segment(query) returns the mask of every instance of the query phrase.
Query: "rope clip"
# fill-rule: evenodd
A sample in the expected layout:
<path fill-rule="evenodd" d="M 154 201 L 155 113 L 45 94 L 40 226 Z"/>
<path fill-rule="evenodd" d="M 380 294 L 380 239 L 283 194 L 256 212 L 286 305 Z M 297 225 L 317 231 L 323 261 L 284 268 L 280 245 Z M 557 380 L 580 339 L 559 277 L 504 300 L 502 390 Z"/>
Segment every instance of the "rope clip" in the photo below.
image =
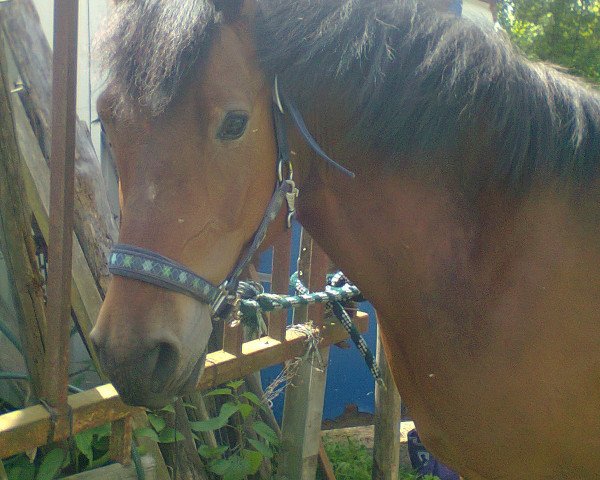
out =
<path fill-rule="evenodd" d="M 287 224 L 287 229 L 291 228 L 292 224 L 292 220 L 295 215 L 296 211 L 295 204 L 299 194 L 299 189 L 295 186 L 295 182 L 291 179 L 284 180 L 291 189 L 285 193 L 285 196 L 288 207 Z"/>

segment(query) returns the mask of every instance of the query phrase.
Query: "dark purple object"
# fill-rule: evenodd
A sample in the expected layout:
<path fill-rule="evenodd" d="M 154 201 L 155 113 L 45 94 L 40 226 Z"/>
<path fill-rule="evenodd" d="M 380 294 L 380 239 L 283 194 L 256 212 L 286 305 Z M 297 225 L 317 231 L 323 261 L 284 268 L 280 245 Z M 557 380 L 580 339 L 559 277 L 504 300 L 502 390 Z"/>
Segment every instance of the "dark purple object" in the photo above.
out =
<path fill-rule="evenodd" d="M 419 475 L 434 475 L 438 477 L 442 480 L 460 480 L 460 476 L 438 461 L 428 452 L 421 442 L 416 430 L 414 429 L 408 433 L 408 451 L 412 467 L 414 468 Z"/>

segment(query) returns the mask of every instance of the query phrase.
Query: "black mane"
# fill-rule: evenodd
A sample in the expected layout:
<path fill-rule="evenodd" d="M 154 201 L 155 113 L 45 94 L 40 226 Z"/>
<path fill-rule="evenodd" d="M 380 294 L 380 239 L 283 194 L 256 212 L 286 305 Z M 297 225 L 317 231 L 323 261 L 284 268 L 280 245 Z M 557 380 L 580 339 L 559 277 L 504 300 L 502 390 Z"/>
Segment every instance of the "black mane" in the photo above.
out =
<path fill-rule="evenodd" d="M 482 119 L 489 125 L 489 138 L 485 139 L 501 158 L 497 171 L 490 174 L 518 184 L 527 183 L 533 172 L 542 169 L 570 180 L 588 180 L 596 175 L 600 161 L 600 95 L 589 87 L 547 65 L 528 61 L 511 45 L 505 34 L 437 11 L 427 1 L 403 0 L 374 1 L 370 0 L 261 0 L 262 11 L 257 39 L 264 68 L 272 75 L 278 74 L 300 105 L 310 104 L 315 92 L 330 92 L 332 98 L 342 98 L 345 105 L 354 105 L 354 118 L 359 120 L 351 135 L 372 146 L 392 153 L 451 148 L 464 131 L 480 129 Z"/>
<path fill-rule="evenodd" d="M 487 126 L 485 142 L 500 156 L 497 171 L 490 174 L 518 184 L 527 183 L 533 173 L 542 170 L 576 182 L 596 177 L 600 160 L 600 95 L 589 86 L 544 64 L 530 62 L 514 49 L 504 34 L 436 11 L 428 0 L 259 0 L 256 40 L 263 67 L 269 76 L 279 75 L 288 92 L 302 108 L 310 108 L 315 92 L 329 92 L 336 101 L 352 107 L 356 125 L 351 133 L 354 138 L 373 147 L 392 153 L 452 148 L 463 132 Z M 208 0 L 121 0 L 100 46 L 113 85 L 120 87 L 120 98 L 126 103 L 134 100 L 149 109 L 152 114 L 159 114 L 171 101 L 183 79 L 208 47 L 221 18 Z"/>

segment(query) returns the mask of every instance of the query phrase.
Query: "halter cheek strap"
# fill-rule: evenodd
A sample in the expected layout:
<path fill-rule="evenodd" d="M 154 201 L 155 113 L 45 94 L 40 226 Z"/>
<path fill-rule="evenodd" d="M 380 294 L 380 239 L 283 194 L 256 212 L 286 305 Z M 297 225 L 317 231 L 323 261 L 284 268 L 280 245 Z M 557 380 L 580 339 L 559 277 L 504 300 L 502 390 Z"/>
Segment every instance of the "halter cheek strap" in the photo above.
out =
<path fill-rule="evenodd" d="M 285 199 L 288 208 L 287 227 L 291 228 L 291 221 L 295 213 L 295 202 L 299 192 L 293 180 L 292 166 L 290 160 L 283 106 L 287 107 L 291 117 L 300 132 L 317 154 L 349 176 L 355 175 L 336 163 L 327 156 L 308 131 L 299 112 L 285 98 L 283 105 L 276 79 L 274 93 L 273 117 L 277 148 L 277 184 L 262 220 L 257 229 L 252 242 L 224 282 L 217 286 L 178 263 L 155 252 L 136 246 L 124 244 L 116 244 L 111 251 L 108 264 L 111 274 L 142 281 L 156 286 L 187 295 L 210 306 L 212 318 L 227 318 L 236 302 L 239 277 L 265 238 L 269 226 L 277 216 Z"/>

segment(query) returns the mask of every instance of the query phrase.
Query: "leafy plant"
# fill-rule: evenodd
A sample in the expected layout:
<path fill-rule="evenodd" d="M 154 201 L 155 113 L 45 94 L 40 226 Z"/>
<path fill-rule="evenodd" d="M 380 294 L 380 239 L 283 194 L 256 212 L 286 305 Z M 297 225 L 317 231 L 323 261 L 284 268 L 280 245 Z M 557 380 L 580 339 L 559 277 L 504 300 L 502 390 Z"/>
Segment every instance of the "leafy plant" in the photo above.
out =
<path fill-rule="evenodd" d="M 190 427 L 198 446 L 198 453 L 205 461 L 209 471 L 217 478 L 225 480 L 242 480 L 257 473 L 264 459 L 272 459 L 279 444 L 278 435 L 265 423 L 256 418 L 260 409 L 267 408 L 253 392 L 241 391 L 243 380 L 229 382 L 225 387 L 209 391 L 204 397 L 219 397 L 225 401 L 221 405 L 217 416 L 204 420 L 190 422 Z M 148 411 L 148 418 L 150 426 L 137 429 L 133 432 L 136 438 L 147 437 L 159 443 L 168 443 L 184 440 L 183 434 L 167 426 L 161 414 L 176 412 L 171 404 L 158 411 Z M 238 440 L 238 444 L 212 447 L 201 443 L 200 435 L 205 432 L 214 432 L 226 428 L 232 430 Z M 185 404 L 186 408 L 196 408 L 192 405 Z M 257 436 L 247 434 L 252 431 Z"/>
<path fill-rule="evenodd" d="M 208 464 L 209 471 L 225 480 L 243 480 L 249 476 L 257 473 L 264 459 L 271 459 L 279 445 L 279 439 L 276 433 L 265 423 L 256 419 L 259 409 L 267 408 L 253 392 L 239 392 L 244 382 L 240 380 L 228 383 L 226 387 L 213 390 L 205 395 L 211 397 L 225 397 L 227 401 L 223 403 L 217 416 L 203 421 L 191 422 L 190 426 L 193 431 L 199 433 L 210 431 L 215 431 L 222 428 L 229 428 L 234 430 L 239 441 L 238 445 L 213 448 L 200 444 L 198 451 Z M 242 422 L 231 422 L 232 418 L 238 414 Z M 246 434 L 248 430 L 254 432 L 257 438 L 253 438 Z"/>
<path fill-rule="evenodd" d="M 171 427 L 166 427 L 166 420 L 160 416 L 160 412 L 169 413 L 175 413 L 174 407 L 171 405 L 167 405 L 159 411 L 148 411 L 147 416 L 149 421 L 150 427 L 142 427 L 134 430 L 134 436 L 139 439 L 141 437 L 147 437 L 158 443 L 168 444 L 180 441 L 184 439 L 184 435 L 182 433 Z"/>
<path fill-rule="evenodd" d="M 76 434 L 73 439 L 73 445 L 72 449 L 55 448 L 43 453 L 39 448 L 31 458 L 25 453 L 14 456 L 4 461 L 4 465 L 9 480 L 52 480 L 63 474 L 69 474 L 94 469 L 109 463 L 108 443 L 111 431 L 111 424 L 106 424 Z"/>
<path fill-rule="evenodd" d="M 365 445 L 349 437 L 346 440 L 338 442 L 325 441 L 325 449 L 333 466 L 335 475 L 338 480 L 370 480 L 372 473 L 372 453 Z M 401 467 L 399 471 L 399 480 L 439 480 L 439 477 L 428 475 L 424 476 L 420 476 L 412 470 Z M 321 480 L 324 478 L 318 474 L 317 479 Z"/>

